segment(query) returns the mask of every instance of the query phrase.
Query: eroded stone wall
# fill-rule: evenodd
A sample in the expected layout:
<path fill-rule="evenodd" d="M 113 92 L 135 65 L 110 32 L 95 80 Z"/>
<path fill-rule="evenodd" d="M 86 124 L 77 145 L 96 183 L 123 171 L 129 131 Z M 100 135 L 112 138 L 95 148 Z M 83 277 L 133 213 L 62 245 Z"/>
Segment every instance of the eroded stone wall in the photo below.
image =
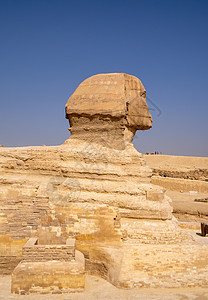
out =
<path fill-rule="evenodd" d="M 186 179 L 193 180 L 208 181 L 208 157 L 197 157 L 181 156 L 159 155 L 145 155 L 145 160 L 147 161 L 147 165 L 152 169 L 153 175 L 158 176 L 164 176 L 172 178 Z"/>
<path fill-rule="evenodd" d="M 158 220 L 154 231 L 149 230 L 148 239 L 149 243 L 156 243 L 163 222 L 170 220 L 162 230 L 170 229 L 176 231 L 176 239 L 170 234 L 164 238 L 164 242 L 172 240 L 183 240 L 183 236 L 179 234 L 177 227 L 172 221 L 171 207 L 162 190 L 150 185 L 151 171 L 146 167 L 144 159 L 131 145 L 123 151 L 108 148 L 97 144 L 80 142 L 75 139 L 63 146 L 51 147 L 5 148 L 0 149 L 0 164 L 1 176 L 0 180 L 1 218 L 0 230 L 2 239 L 0 256 L 4 261 L 6 254 L 10 256 L 9 252 L 5 252 L 5 239 L 9 240 L 8 245 L 12 250 L 15 240 L 18 246 L 13 254 L 13 263 L 7 269 L 8 274 L 19 261 L 24 243 L 31 237 L 38 237 L 41 244 L 64 244 L 69 237 L 76 237 L 78 249 L 84 253 L 89 260 L 88 266 L 96 265 L 98 270 L 104 270 L 102 259 L 94 259 L 94 255 L 101 243 L 105 247 L 113 245 L 120 247 L 125 239 L 137 238 L 137 242 L 146 243 L 146 237 L 147 229 L 143 222 L 139 223 L 140 232 L 135 232 L 136 227 L 132 230 L 129 223 L 133 218 L 135 223 L 141 220 L 150 220 L 150 226 L 152 221 Z"/>

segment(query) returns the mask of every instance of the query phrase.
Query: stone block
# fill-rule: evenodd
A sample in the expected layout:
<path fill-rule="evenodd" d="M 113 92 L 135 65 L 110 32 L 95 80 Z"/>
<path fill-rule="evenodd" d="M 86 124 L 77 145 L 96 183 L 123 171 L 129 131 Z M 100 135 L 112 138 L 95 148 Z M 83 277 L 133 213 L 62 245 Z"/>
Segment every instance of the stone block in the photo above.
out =
<path fill-rule="evenodd" d="M 22 295 L 32 293 L 65 293 L 83 291 L 85 284 L 85 264 L 84 257 L 82 253 L 76 250 L 75 260 L 71 261 L 47 261 L 39 262 L 35 261 L 25 262 L 21 262 L 14 270 L 12 274 L 11 287 L 11 292 L 16 294 L 20 294 Z"/>

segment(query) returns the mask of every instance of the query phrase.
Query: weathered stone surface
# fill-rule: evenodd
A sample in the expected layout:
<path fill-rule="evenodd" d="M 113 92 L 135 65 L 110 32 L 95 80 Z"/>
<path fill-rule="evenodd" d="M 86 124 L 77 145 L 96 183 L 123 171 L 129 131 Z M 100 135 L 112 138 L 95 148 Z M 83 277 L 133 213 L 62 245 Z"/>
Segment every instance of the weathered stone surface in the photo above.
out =
<path fill-rule="evenodd" d="M 38 262 L 45 261 L 57 260 L 62 261 L 70 261 L 75 259 L 75 239 L 67 239 L 66 244 L 50 245 L 39 244 L 39 242 L 37 238 L 30 238 L 28 242 L 23 246 L 22 251 L 22 261 L 26 262 L 27 261 L 34 261 Z"/>
<path fill-rule="evenodd" d="M 82 291 L 85 285 L 85 262 L 84 255 L 75 249 L 75 239 L 68 239 L 65 245 L 45 245 L 39 244 L 39 240 L 36 238 L 30 238 L 23 248 L 23 255 L 22 260 L 14 270 L 12 274 L 11 287 L 12 293 L 20 294 L 37 293 L 64 293 Z"/>
<path fill-rule="evenodd" d="M 208 287 L 208 266 L 206 257 L 208 252 L 207 245 L 176 245 L 166 245 L 165 247 L 161 245 L 153 246 L 155 245 L 141 245 L 133 246 L 129 249 L 128 245 L 126 245 L 126 251 L 124 251 L 123 263 L 121 267 L 119 282 L 118 286 L 128 288 L 154 287 L 159 288 L 160 287 L 166 288 L 193 287 L 197 288 L 200 286 Z"/>
<path fill-rule="evenodd" d="M 152 118 L 149 112 L 147 103 L 146 102 L 146 92 L 140 80 L 134 76 L 122 73 L 115 73 L 111 74 L 101 74 L 93 76 L 83 81 L 69 99 L 66 105 L 66 118 L 68 118 L 71 126 L 71 138 L 78 138 L 89 142 L 93 141 L 108 147 L 118 149 L 125 149 L 126 143 L 131 143 L 136 130 L 145 130 L 152 127 Z"/>
<path fill-rule="evenodd" d="M 203 181 L 199 180 L 193 180 L 178 178 L 167 177 L 157 176 L 153 176 L 151 180 L 152 184 L 158 185 L 165 188 L 173 191 L 181 191 L 186 192 L 193 191 L 203 193 L 208 193 L 208 182 Z"/>
<path fill-rule="evenodd" d="M 63 145 L 50 147 L 0 148 L 0 199 L 1 203 L 0 220 L 0 233 L 4 240 L 10 237 L 14 240 L 18 240 L 22 248 L 23 241 L 31 237 L 37 237 L 41 244 L 49 245 L 64 244 L 69 237 L 76 237 L 76 248 L 84 254 L 86 262 L 86 270 L 92 274 L 97 274 L 118 286 L 129 287 L 137 286 L 138 278 L 134 277 L 129 270 L 135 269 L 135 263 L 139 258 L 141 246 L 147 246 L 154 249 L 166 249 L 166 245 L 177 245 L 182 248 L 186 241 L 192 248 L 193 243 L 191 237 L 179 227 L 176 220 L 172 215 L 171 199 L 166 196 L 163 188 L 151 184 L 151 170 L 147 166 L 142 154 L 138 153 L 131 143 L 136 129 L 148 129 L 151 125 L 151 120 L 144 97 L 144 89 L 139 80 L 125 74 L 103 74 L 93 77 L 80 85 L 68 102 L 66 108 L 66 114 L 70 122 L 72 135 Z M 166 271 L 162 265 L 155 280 L 166 286 Z M 206 286 L 207 282 L 196 275 L 193 280 L 194 284 L 198 281 L 199 285 Z M 132 119 L 131 111 L 136 112 L 144 109 L 142 116 L 137 115 Z M 134 257 L 130 260 L 126 252 L 134 253 L 133 249 L 137 249 Z M 18 263 L 19 255 L 22 251 L 19 245 L 15 254 Z M 31 283 L 40 265 L 36 268 L 34 264 Z M 3 242 L 0 246 L 0 255 L 5 255 Z M 170 263 L 174 264 L 174 256 L 170 256 Z M 204 264 L 204 272 L 208 269 L 208 265 Z M 27 266 L 24 272 L 29 272 Z M 145 271 L 144 263 L 141 267 Z M 129 101 L 135 97 L 134 102 Z M 172 282 L 170 277 L 167 282 Z"/>
<path fill-rule="evenodd" d="M 87 115 L 91 116 L 96 115 L 103 115 L 115 117 L 126 117 L 130 126 L 136 127 L 136 129 L 147 129 L 151 128 L 151 123 L 152 119 L 148 109 L 148 106 L 146 102 L 146 91 L 138 78 L 134 76 L 122 73 L 112 73 L 108 74 L 103 74 L 95 75 L 83 81 L 69 99 L 66 105 L 66 116 L 69 117 L 73 114 L 80 115 Z"/>
<path fill-rule="evenodd" d="M 18 265 L 13 272 L 12 275 L 11 292 L 17 294 L 42 293 L 65 293 L 81 291 L 84 289 L 85 283 L 85 278 L 84 257 L 81 253 L 77 251 L 77 258 L 73 261 L 68 261 L 64 262 L 58 261 L 34 262 L 23 262 Z"/>

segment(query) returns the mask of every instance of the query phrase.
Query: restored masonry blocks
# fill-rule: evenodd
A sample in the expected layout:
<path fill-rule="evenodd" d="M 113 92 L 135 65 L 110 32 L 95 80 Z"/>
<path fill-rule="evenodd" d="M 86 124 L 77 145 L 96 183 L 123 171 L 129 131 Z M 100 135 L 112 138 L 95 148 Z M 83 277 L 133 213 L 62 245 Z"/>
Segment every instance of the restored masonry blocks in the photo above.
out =
<path fill-rule="evenodd" d="M 12 274 L 11 291 L 18 294 L 26 294 L 35 292 L 44 293 L 49 292 L 58 293 L 63 292 L 63 293 L 75 291 L 81 291 L 84 289 L 85 281 L 85 263 L 83 254 L 80 252 L 75 250 L 75 239 L 69 239 L 66 241 L 66 245 L 38 245 L 38 238 L 31 238 L 23 248 L 23 254 L 22 261 L 15 269 Z"/>
<path fill-rule="evenodd" d="M 48 146 L 13 148 L 0 147 L 0 273 L 12 273 L 12 292 L 20 294 L 33 293 L 57 293 L 83 290 L 85 273 L 100 276 L 119 288 L 150 287 L 183 287 L 187 285 L 194 287 L 208 287 L 207 276 L 208 272 L 207 249 L 206 245 L 201 246 L 187 231 L 178 226 L 178 222 L 172 215 L 171 199 L 166 195 L 164 188 L 152 183 L 152 170 L 147 166 L 143 155 L 134 148 L 132 141 L 137 130 L 146 130 L 152 127 L 152 120 L 146 101 L 146 92 L 140 80 L 134 76 L 122 73 L 95 75 L 83 81 L 66 103 L 66 118 L 69 119 L 71 136 L 61 146 Z"/>
<path fill-rule="evenodd" d="M 36 238 L 31 238 L 22 249 L 22 260 L 25 261 L 48 261 L 52 260 L 67 261 L 74 260 L 75 258 L 75 239 L 69 239 L 66 241 L 66 245 L 38 245 L 38 239 Z"/>

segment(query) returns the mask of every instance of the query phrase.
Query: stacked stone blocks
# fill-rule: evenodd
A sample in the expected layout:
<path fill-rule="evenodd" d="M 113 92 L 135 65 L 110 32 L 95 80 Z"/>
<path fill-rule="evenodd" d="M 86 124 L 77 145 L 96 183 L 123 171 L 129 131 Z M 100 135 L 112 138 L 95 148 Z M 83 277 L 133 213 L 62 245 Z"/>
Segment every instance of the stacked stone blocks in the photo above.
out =
<path fill-rule="evenodd" d="M 75 250 L 75 239 L 68 239 L 65 245 L 38 245 L 38 238 L 31 238 L 23 248 L 23 256 L 22 260 L 12 273 L 11 292 L 17 294 L 42 293 L 64 293 L 81 291 L 84 289 L 85 281 L 85 264 L 84 255 L 80 252 Z"/>

